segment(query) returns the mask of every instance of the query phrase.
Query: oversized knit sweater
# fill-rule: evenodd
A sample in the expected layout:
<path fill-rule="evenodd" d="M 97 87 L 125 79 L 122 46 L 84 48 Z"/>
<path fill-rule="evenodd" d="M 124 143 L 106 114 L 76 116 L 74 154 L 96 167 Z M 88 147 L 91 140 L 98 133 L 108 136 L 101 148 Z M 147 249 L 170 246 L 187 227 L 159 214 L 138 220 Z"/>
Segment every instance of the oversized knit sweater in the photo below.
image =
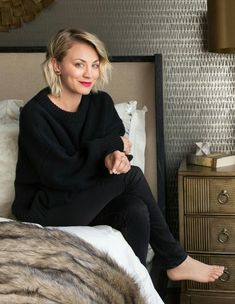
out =
<path fill-rule="evenodd" d="M 48 96 L 49 91 L 47 87 L 41 91 L 26 104 L 21 110 L 20 117 L 19 148 L 15 182 L 15 199 L 12 206 L 12 211 L 19 220 L 27 220 L 27 211 L 32 208 L 35 196 L 40 192 L 43 192 L 40 198 L 42 204 L 48 204 L 47 194 L 51 196 L 49 201 L 53 202 L 53 194 L 54 196 L 54 201 L 62 203 L 71 192 L 89 189 L 96 183 L 97 179 L 104 175 L 108 172 L 104 165 L 104 159 L 107 154 L 116 150 L 123 151 L 123 143 L 120 136 L 124 135 L 125 130 L 123 124 L 116 111 L 111 97 L 105 92 L 92 93 L 83 96 L 80 104 L 76 112 L 68 112 L 61 109 L 51 102 Z"/>

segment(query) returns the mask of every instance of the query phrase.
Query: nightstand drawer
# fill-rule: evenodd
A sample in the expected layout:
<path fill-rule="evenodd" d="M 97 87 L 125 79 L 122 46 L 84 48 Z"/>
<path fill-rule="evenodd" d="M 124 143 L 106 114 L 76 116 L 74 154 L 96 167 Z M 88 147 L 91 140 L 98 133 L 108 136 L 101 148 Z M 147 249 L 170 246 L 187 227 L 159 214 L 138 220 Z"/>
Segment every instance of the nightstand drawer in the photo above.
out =
<path fill-rule="evenodd" d="M 235 253 L 235 216 L 217 216 L 213 217 L 205 216 L 201 216 L 185 216 L 185 222 L 184 226 L 185 234 L 185 247 L 186 251 L 193 252 L 199 251 L 204 252 Z"/>
<path fill-rule="evenodd" d="M 235 178 L 206 178 L 188 177 L 184 177 L 184 199 L 185 213 L 212 213 L 235 214 Z"/>
<path fill-rule="evenodd" d="M 230 256 L 216 255 L 210 255 L 212 256 L 204 255 L 191 255 L 196 259 L 208 264 L 215 265 L 222 265 L 226 268 L 225 269 L 224 273 L 219 279 L 212 283 L 199 283 L 191 281 L 186 281 L 184 286 L 185 290 L 200 290 L 217 292 L 226 291 L 228 294 L 229 292 L 234 293 L 235 285 L 235 255 Z"/>
<path fill-rule="evenodd" d="M 234 304 L 234 294 L 232 295 L 223 294 L 221 295 L 217 293 L 209 292 L 208 293 L 202 294 L 200 292 L 200 296 L 198 293 L 191 293 L 190 295 L 186 294 L 181 296 L 181 300 L 180 303 L 183 304 L 227 304 Z"/>

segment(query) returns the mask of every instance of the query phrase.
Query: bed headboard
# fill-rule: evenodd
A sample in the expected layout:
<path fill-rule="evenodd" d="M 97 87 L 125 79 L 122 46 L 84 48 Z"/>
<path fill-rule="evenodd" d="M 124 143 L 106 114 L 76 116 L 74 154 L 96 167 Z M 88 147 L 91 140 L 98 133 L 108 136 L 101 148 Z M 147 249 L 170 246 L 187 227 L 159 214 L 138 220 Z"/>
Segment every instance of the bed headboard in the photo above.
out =
<path fill-rule="evenodd" d="M 146 143 L 145 174 L 154 195 L 157 199 L 162 209 L 165 210 L 165 167 L 164 144 L 163 118 L 162 61 L 161 53 L 153 56 L 130 57 L 126 56 L 111 57 L 113 68 L 112 79 L 105 89 L 112 96 L 115 103 L 123 102 L 131 100 L 137 100 L 140 108 L 146 104 L 148 111 L 146 114 Z M 45 84 L 40 67 L 45 57 L 44 48 L 0 48 L 0 81 L 1 85 L 0 94 L 0 100 L 11 99 L 19 99 L 27 101 L 46 85 Z"/>

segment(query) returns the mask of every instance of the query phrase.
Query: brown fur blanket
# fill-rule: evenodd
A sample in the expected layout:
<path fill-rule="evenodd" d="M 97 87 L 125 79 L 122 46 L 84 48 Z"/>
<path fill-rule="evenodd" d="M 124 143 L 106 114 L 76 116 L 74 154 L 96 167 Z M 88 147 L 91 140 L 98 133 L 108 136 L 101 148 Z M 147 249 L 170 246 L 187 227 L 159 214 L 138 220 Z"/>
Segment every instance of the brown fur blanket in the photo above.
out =
<path fill-rule="evenodd" d="M 58 229 L 41 228 L 35 225 L 12 221 L 12 222 L 0 222 L 0 303 L 3 304 L 45 304 L 71 304 L 132 304 L 143 304 L 144 301 L 136 284 L 132 278 L 113 260 L 104 253 L 98 250 L 83 240 L 71 234 L 62 231 Z"/>

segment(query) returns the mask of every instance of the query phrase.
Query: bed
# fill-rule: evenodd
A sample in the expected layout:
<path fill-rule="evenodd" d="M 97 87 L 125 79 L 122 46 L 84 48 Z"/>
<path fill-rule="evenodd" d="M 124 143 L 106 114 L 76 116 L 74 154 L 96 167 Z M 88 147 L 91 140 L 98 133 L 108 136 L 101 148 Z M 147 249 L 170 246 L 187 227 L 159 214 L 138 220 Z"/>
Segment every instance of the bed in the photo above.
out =
<path fill-rule="evenodd" d="M 162 62 L 161 53 L 153 56 L 132 57 L 120 56 L 111 58 L 113 65 L 112 81 L 103 89 L 112 95 L 117 110 L 123 121 L 127 132 L 133 143 L 133 163 L 141 167 L 145 174 L 153 193 L 160 205 L 163 212 L 165 211 L 165 168 L 163 122 Z M 15 222 L 11 214 L 10 209 L 14 194 L 14 171 L 17 154 L 17 143 L 19 110 L 21 106 L 42 88 L 45 84 L 39 67 L 44 58 L 44 48 L 0 48 L 0 80 L 1 84 L 0 97 L 0 222 L 5 223 L 10 221 Z M 120 233 L 108 226 L 97 226 L 95 227 L 58 227 L 61 231 L 75 235 L 109 256 L 135 280 L 146 304 L 163 303 L 154 288 L 147 270 L 143 267 Z M 0 284 L 0 297 L 1 303 L 5 303 L 3 293 Z M 151 259 L 151 250 L 148 258 Z M 2 263 L 0 254 L 0 266 Z M 7 303 L 11 303 L 8 298 Z"/>

